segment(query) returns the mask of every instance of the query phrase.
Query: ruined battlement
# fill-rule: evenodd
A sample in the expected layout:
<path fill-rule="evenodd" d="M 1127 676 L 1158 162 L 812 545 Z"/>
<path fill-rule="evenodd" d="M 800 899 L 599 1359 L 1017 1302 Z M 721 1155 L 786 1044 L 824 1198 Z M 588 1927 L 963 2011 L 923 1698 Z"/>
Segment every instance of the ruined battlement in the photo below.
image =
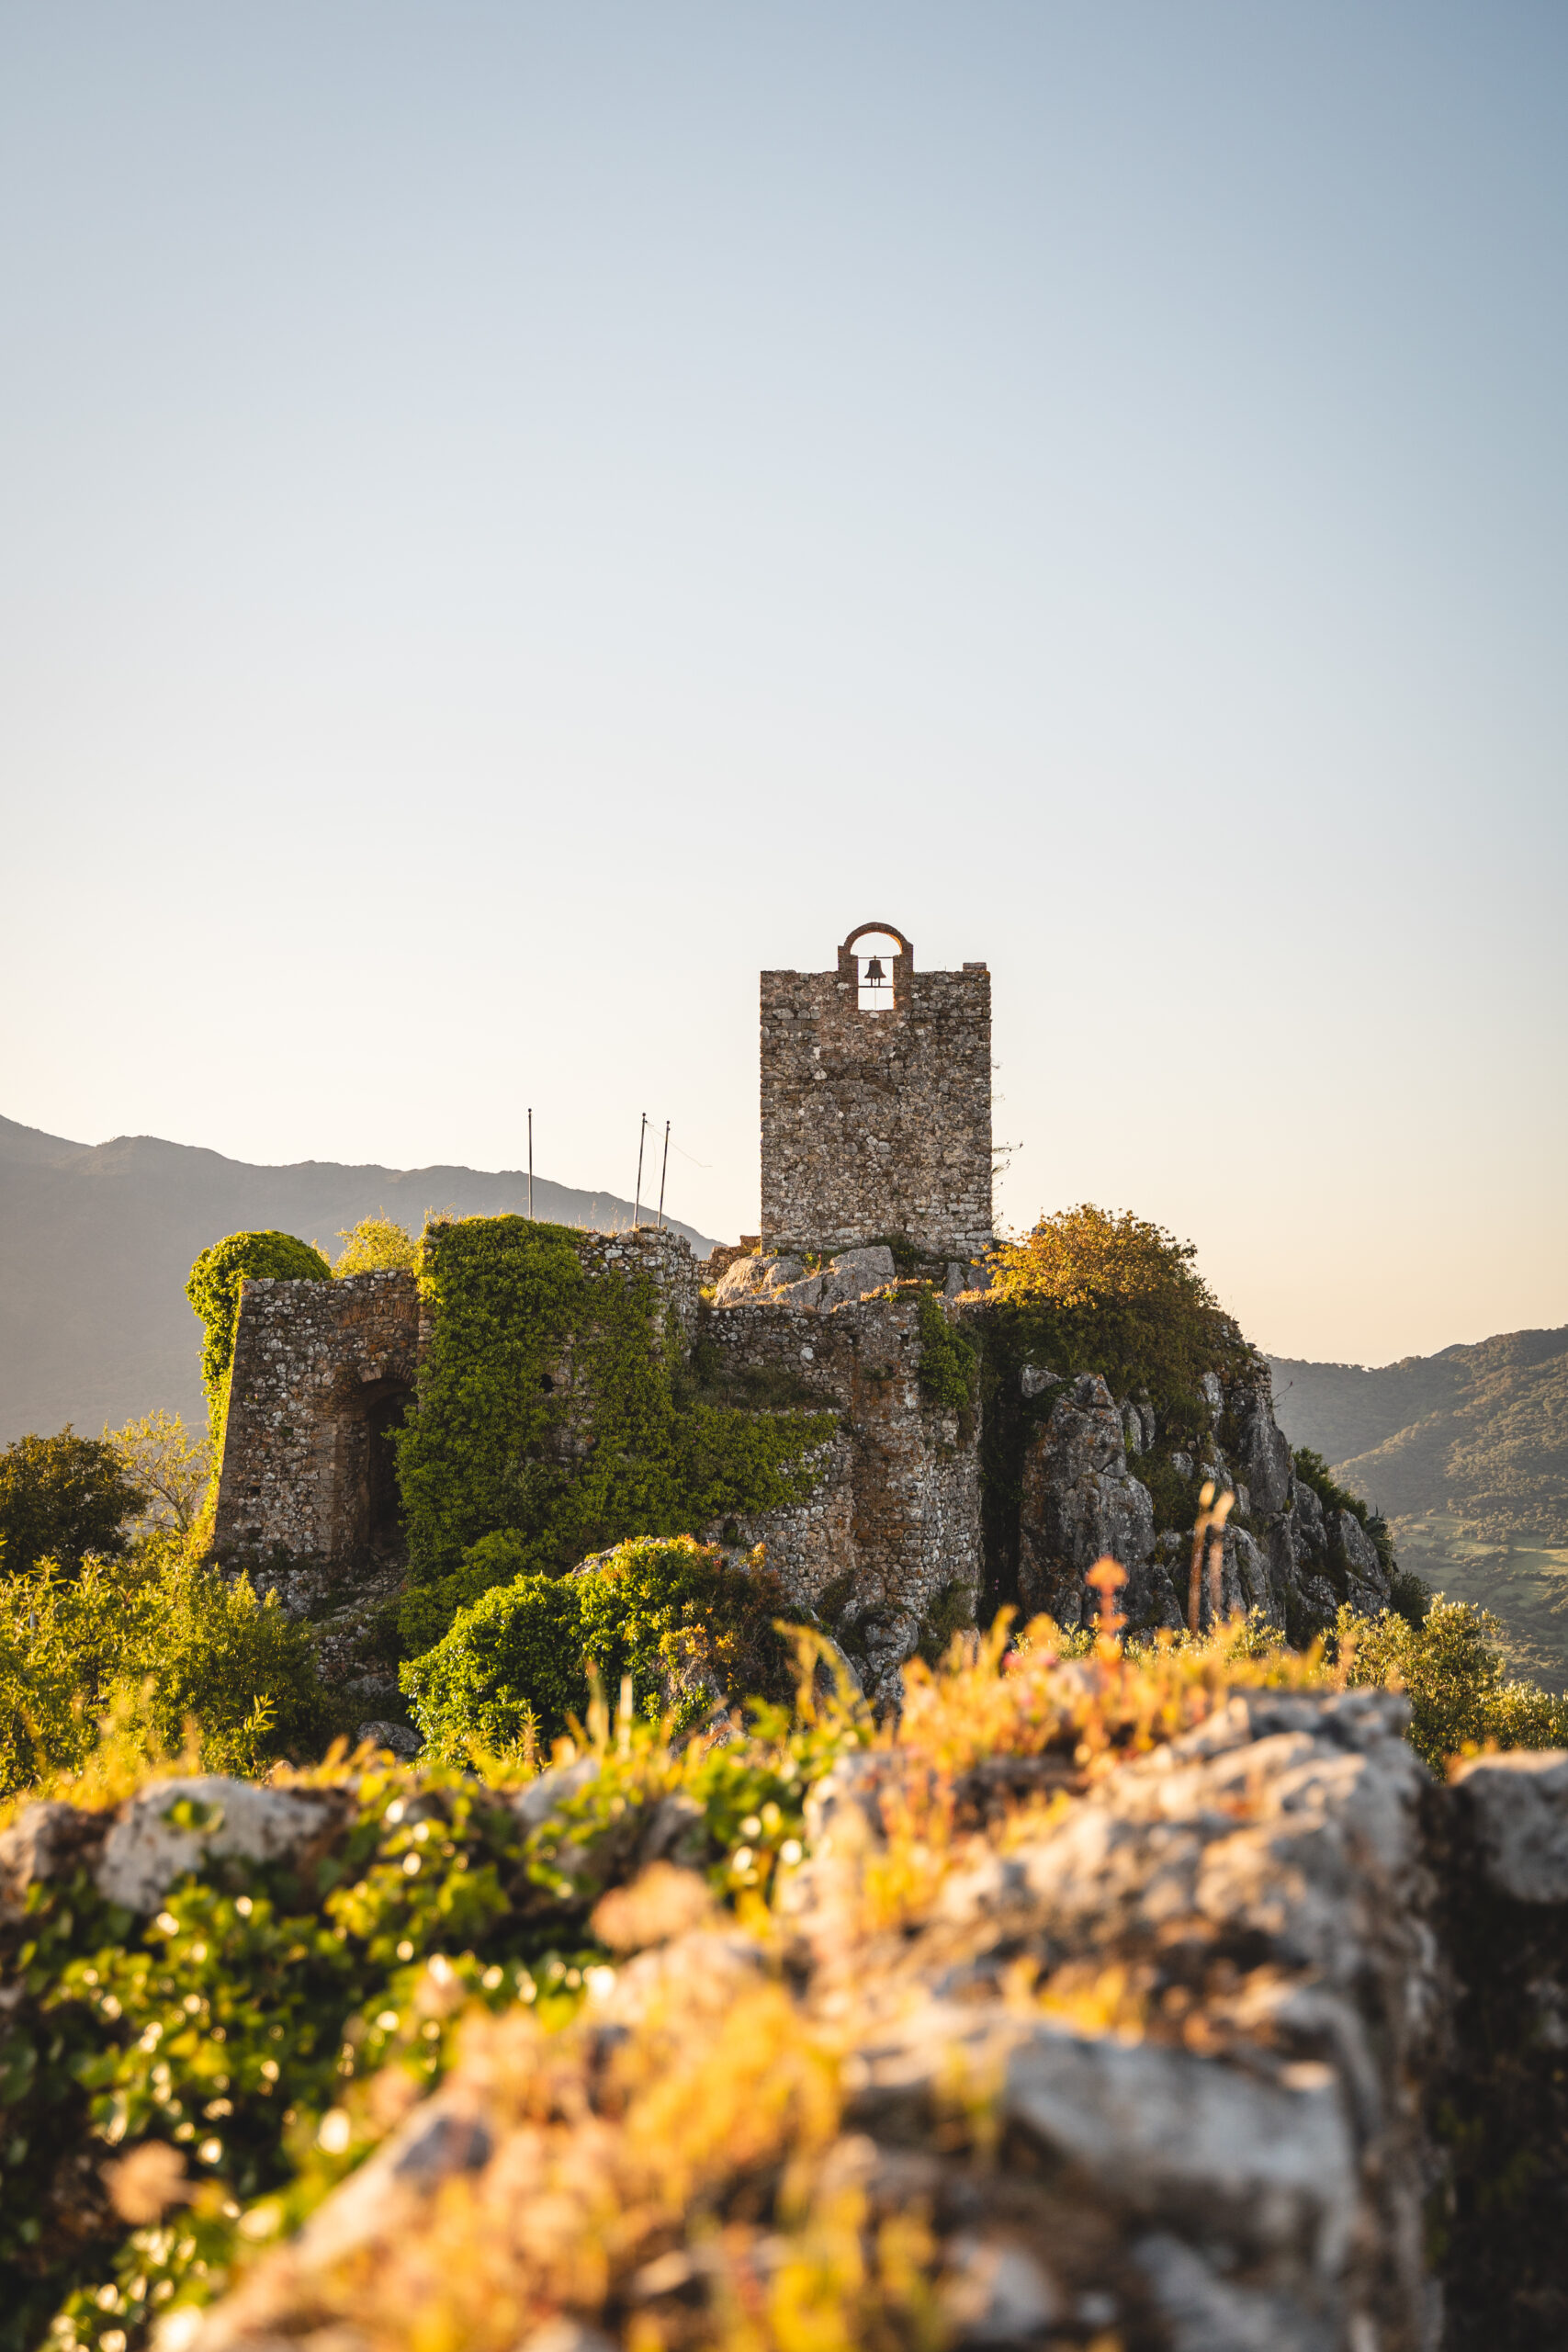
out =
<path fill-rule="evenodd" d="M 336 1281 L 249 1279 L 242 1285 L 213 1541 L 220 1555 L 282 1548 L 294 1557 L 348 1557 L 396 1534 L 398 1500 L 390 1436 L 414 1390 L 420 1351 L 420 1301 L 417 1283 L 411 1273 L 381 1271 Z"/>
<path fill-rule="evenodd" d="M 764 1252 L 841 1250 L 899 1235 L 937 1259 L 979 1257 L 992 1243 L 992 1110 L 989 973 L 983 963 L 967 963 L 958 971 L 919 971 L 911 944 L 890 924 L 868 922 L 851 932 L 826 972 L 770 971 L 761 975 L 761 1245 Z"/>
<path fill-rule="evenodd" d="M 215 1550 L 225 1558 L 285 1552 L 295 1561 L 343 1562 L 399 1548 L 400 1510 L 393 1438 L 413 1399 L 432 1333 L 417 1280 L 406 1272 L 379 1272 L 333 1281 L 251 1279 L 242 1285 L 214 1532 Z M 667 1227 L 614 1233 L 582 1232 L 577 1248 L 588 1272 L 649 1276 L 688 1345 L 696 1330 L 700 1274 L 687 1240 Z M 426 1262 L 435 1263 L 450 1226 L 436 1224 L 425 1232 Z M 592 1399 L 584 1396 L 579 1419 L 592 1419 Z M 570 1385 L 570 1366 L 557 1370 Z"/>

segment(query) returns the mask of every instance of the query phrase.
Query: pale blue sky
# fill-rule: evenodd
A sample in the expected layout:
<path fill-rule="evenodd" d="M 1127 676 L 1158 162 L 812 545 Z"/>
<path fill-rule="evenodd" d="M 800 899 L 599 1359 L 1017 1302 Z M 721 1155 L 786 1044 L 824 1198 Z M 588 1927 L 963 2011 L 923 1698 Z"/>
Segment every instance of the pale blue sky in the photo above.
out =
<path fill-rule="evenodd" d="M 824 967 L 852 922 L 894 920 L 926 963 L 991 962 L 1010 1218 L 1088 1196 L 1174 1226 L 1263 1345 L 1370 1362 L 1567 1316 L 1562 920 L 1568 717 L 1568 13 L 1558 4 L 751 5 L 6 0 L 0 17 L 0 775 L 6 840 L 0 1112 L 85 1140 L 149 1131 L 250 1158 L 518 1164 L 532 1101 L 544 1173 L 628 1191 L 640 1111 L 676 1122 L 675 1210 L 722 1235 L 756 1225 L 756 970 Z"/>

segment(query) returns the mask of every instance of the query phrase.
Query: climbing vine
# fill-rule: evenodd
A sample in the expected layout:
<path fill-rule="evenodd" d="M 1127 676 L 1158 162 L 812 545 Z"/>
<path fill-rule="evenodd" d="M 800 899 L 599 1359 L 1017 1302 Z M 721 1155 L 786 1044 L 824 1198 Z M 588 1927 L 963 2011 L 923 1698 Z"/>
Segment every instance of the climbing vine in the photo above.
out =
<path fill-rule="evenodd" d="M 440 1640 L 458 1609 L 522 1575 L 555 1576 L 629 1536 L 692 1534 L 728 1515 L 747 1515 L 803 1499 L 820 1476 L 810 1456 L 832 1433 L 836 1417 L 824 1411 L 761 1411 L 676 1393 L 683 1345 L 647 1271 L 593 1263 L 587 1237 L 572 1228 L 504 1216 L 439 1224 L 426 1230 L 421 1279 L 434 1321 L 415 1410 L 399 1437 L 399 1469 L 409 1543 L 410 1587 L 400 1617 L 405 1647 L 417 1654 Z"/>
<path fill-rule="evenodd" d="M 918 1308 L 920 1348 L 919 1379 L 923 1393 L 933 1403 L 958 1414 L 961 1434 L 966 1442 L 973 1430 L 975 1404 L 979 1385 L 979 1353 L 974 1344 L 949 1321 L 948 1315 L 932 1290 L 927 1288 L 919 1293 Z"/>

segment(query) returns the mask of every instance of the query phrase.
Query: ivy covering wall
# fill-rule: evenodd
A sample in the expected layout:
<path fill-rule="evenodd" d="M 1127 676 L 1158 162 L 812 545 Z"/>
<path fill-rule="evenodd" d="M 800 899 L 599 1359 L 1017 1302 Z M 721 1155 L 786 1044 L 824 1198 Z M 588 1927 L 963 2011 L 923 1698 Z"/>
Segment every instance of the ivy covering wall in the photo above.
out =
<path fill-rule="evenodd" d="M 414 1411 L 399 1437 L 399 1468 L 409 1547 L 410 1586 L 400 1618 L 405 1647 L 417 1654 L 440 1640 L 457 1611 L 493 1587 L 525 1575 L 556 1576 L 629 1536 L 672 1536 L 806 1498 L 821 1474 L 812 1458 L 836 1426 L 830 1411 L 765 1411 L 699 1399 L 686 1390 L 682 1338 L 646 1270 L 593 1261 L 588 1236 L 568 1227 L 506 1216 L 460 1220 L 427 1229 L 420 1279 L 434 1320 Z"/>

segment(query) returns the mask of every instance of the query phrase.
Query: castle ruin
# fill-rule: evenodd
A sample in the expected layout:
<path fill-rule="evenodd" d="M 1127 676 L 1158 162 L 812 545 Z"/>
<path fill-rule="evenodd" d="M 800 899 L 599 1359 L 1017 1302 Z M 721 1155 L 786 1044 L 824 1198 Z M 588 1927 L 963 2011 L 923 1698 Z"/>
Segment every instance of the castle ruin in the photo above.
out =
<path fill-rule="evenodd" d="M 814 1489 L 805 1502 L 689 1532 L 746 1550 L 760 1544 L 797 1605 L 830 1614 L 873 1691 L 886 1688 L 940 1602 L 963 1613 L 979 1588 L 981 1559 L 976 1412 L 934 1402 L 921 1381 L 921 1314 L 931 1280 L 951 1298 L 980 1279 L 973 1263 L 991 1243 L 989 976 L 983 963 L 921 974 L 904 934 L 879 923 L 851 932 L 828 972 L 761 975 L 761 1066 L 762 1236 L 748 1253 L 728 1248 L 699 1267 L 684 1238 L 666 1229 L 579 1238 L 585 1263 L 651 1281 L 683 1350 L 699 1339 L 735 1395 L 774 1393 L 835 1412 L 838 1431 L 813 1462 Z M 250 1280 L 242 1286 L 217 1510 L 216 1547 L 222 1557 L 344 1570 L 396 1555 L 399 1510 L 390 1433 L 414 1411 L 432 1329 L 413 1276 L 382 1272 L 331 1283 Z M 924 1275 L 901 1283 L 896 1253 Z M 590 1426 L 594 1402 L 581 1398 L 576 1418 Z"/>

